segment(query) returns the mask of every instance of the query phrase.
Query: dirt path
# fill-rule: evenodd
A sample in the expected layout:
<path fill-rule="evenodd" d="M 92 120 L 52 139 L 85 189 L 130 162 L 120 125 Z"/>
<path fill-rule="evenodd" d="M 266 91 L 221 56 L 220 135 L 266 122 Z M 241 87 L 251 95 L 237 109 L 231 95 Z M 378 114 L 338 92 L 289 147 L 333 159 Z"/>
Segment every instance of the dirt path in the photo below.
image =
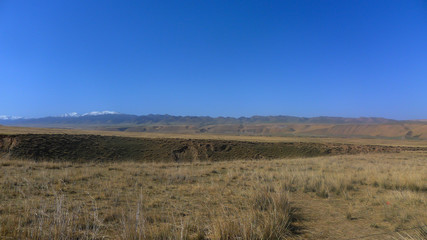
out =
<path fill-rule="evenodd" d="M 296 226 L 301 228 L 300 233 L 295 239 L 335 239 L 339 240 L 354 239 L 394 239 L 392 235 L 387 234 L 386 230 L 372 227 L 368 216 L 357 216 L 347 217 L 348 205 L 344 200 L 335 198 L 324 199 L 306 194 L 294 194 L 291 198 L 291 204 L 298 210 L 296 210 L 301 219 Z"/>

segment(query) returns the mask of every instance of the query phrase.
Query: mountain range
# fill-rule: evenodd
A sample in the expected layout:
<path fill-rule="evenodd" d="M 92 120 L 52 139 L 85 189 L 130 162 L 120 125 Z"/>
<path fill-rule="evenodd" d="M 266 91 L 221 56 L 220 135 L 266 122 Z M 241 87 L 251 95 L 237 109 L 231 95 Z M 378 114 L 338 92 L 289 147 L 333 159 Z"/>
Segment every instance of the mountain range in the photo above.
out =
<path fill-rule="evenodd" d="M 310 118 L 290 116 L 263 116 L 241 117 L 237 118 L 231 117 L 188 116 L 180 116 L 152 114 L 137 116 L 139 115 L 124 114 L 112 111 L 96 111 L 88 113 L 80 114 L 74 112 L 64 114 L 60 116 L 55 116 L 36 118 L 28 118 L 5 116 L 0 116 L 0 124 L 12 126 L 30 126 L 47 127 L 59 125 L 93 125 L 130 124 L 140 125 L 143 124 L 154 124 L 179 125 L 186 124 L 203 126 L 205 125 L 228 124 L 251 124 L 274 123 L 301 123 L 310 124 L 314 123 L 319 124 L 374 124 L 397 123 L 402 121 L 383 118 L 365 117 L 355 118 L 333 117 L 322 116 Z"/>
<path fill-rule="evenodd" d="M 82 114 L 71 113 L 53 117 L 32 118 L 0 117 L 0 125 L 10 126 L 56 128 L 67 128 L 133 132 L 149 132 L 191 134 L 203 134 L 207 133 L 215 134 L 251 135 L 274 136 L 321 136 L 392 138 L 419 139 L 427 139 L 427 122 L 423 120 L 396 120 L 383 118 L 369 117 L 352 118 L 320 116 L 311 118 L 290 116 L 263 116 L 241 117 L 237 118 L 231 117 L 185 116 L 161 115 L 156 114 L 140 115 L 123 114 L 112 111 L 102 111 Z"/>

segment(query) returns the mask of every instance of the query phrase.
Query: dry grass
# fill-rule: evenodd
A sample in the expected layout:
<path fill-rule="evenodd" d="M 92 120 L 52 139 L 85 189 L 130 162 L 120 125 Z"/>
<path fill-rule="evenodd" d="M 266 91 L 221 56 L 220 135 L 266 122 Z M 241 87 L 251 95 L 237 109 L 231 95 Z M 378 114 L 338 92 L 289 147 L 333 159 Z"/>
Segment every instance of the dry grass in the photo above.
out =
<path fill-rule="evenodd" d="M 0 239 L 7 239 L 252 239 L 319 238 L 316 232 L 330 228 L 357 229 L 357 231 L 343 233 L 346 237 L 375 232 L 392 232 L 427 224 L 427 165 L 425 153 L 400 153 L 326 157 L 289 160 L 175 163 L 62 163 L 0 160 Z M 413 236 L 420 233 L 396 232 L 394 238 Z M 335 215 L 329 215 L 324 204 L 336 210 Z M 332 219 L 344 219 L 333 226 L 329 225 Z M 326 238 L 334 238 L 331 233 Z M 303 218 L 296 219 L 296 214 Z M 354 228 L 346 228 L 348 224 Z"/>
<path fill-rule="evenodd" d="M 39 128 L 0 126 L 0 130 L 1 134 L 83 134 L 89 134 L 107 136 L 132 137 L 139 138 L 168 138 L 191 139 L 220 140 L 251 141 L 249 142 L 299 142 L 322 143 L 340 143 L 362 145 L 372 145 L 395 146 L 420 147 L 427 147 L 427 141 L 423 140 L 388 139 L 380 138 L 366 138 L 350 137 L 348 138 L 332 137 L 293 136 L 285 136 L 281 137 L 275 136 L 244 136 L 220 134 L 194 134 L 172 133 L 160 133 L 138 132 L 105 131 L 95 130 L 71 129 Z"/>

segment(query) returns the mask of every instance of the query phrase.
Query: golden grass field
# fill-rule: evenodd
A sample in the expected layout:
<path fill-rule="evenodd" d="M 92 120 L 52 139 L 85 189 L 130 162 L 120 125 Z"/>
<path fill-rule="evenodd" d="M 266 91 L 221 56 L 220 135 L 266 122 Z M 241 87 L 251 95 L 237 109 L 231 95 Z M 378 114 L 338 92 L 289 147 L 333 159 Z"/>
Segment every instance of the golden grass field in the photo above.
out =
<path fill-rule="evenodd" d="M 425 239 L 426 228 L 408 230 L 404 229 L 426 226 L 427 220 L 427 153 L 376 154 L 309 158 L 247 161 L 172 163 L 140 163 L 134 162 L 112 163 L 64 163 L 0 160 L 0 235 L 2 239 L 287 239 L 343 239 L 375 234 L 388 233 L 383 235 L 364 239 Z"/>
<path fill-rule="evenodd" d="M 170 162 L 139 162 L 135 161 L 113 162 L 37 162 L 26 159 L 0 158 L 0 239 L 320 239 L 427 239 L 427 151 L 413 151 L 396 153 L 378 153 L 285 159 L 257 160 Z M 139 137 L 204 138 L 263 141 L 292 141 L 292 138 L 243 137 L 239 136 L 153 134 L 102 132 L 90 132 L 78 130 L 3 128 L 1 134 L 38 133 L 65 133 L 80 134 L 85 133 Z M 345 139 L 293 138 L 303 142 L 339 142 L 410 146 L 425 146 L 426 142 L 370 139 Z"/>

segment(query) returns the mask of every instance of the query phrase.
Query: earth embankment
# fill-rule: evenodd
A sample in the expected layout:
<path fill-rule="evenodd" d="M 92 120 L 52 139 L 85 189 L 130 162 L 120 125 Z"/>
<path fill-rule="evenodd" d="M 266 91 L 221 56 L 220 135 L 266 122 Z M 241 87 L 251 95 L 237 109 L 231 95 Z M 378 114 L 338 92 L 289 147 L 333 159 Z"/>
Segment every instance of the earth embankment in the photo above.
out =
<path fill-rule="evenodd" d="M 137 138 L 110 136 L 88 135 L 54 134 L 19 134 L 17 135 L 0 135 L 0 155 L 3 157 L 36 160 L 61 161 L 122 161 L 126 160 L 141 161 L 192 161 L 196 160 L 207 161 L 213 161 L 243 159 L 269 159 L 280 158 L 311 157 L 329 155 L 368 153 L 374 152 L 381 153 L 392 153 L 410 150 L 423 150 L 417 147 L 407 147 L 389 146 L 328 143 L 288 142 L 259 142 L 224 140 L 157 138 Z"/>

